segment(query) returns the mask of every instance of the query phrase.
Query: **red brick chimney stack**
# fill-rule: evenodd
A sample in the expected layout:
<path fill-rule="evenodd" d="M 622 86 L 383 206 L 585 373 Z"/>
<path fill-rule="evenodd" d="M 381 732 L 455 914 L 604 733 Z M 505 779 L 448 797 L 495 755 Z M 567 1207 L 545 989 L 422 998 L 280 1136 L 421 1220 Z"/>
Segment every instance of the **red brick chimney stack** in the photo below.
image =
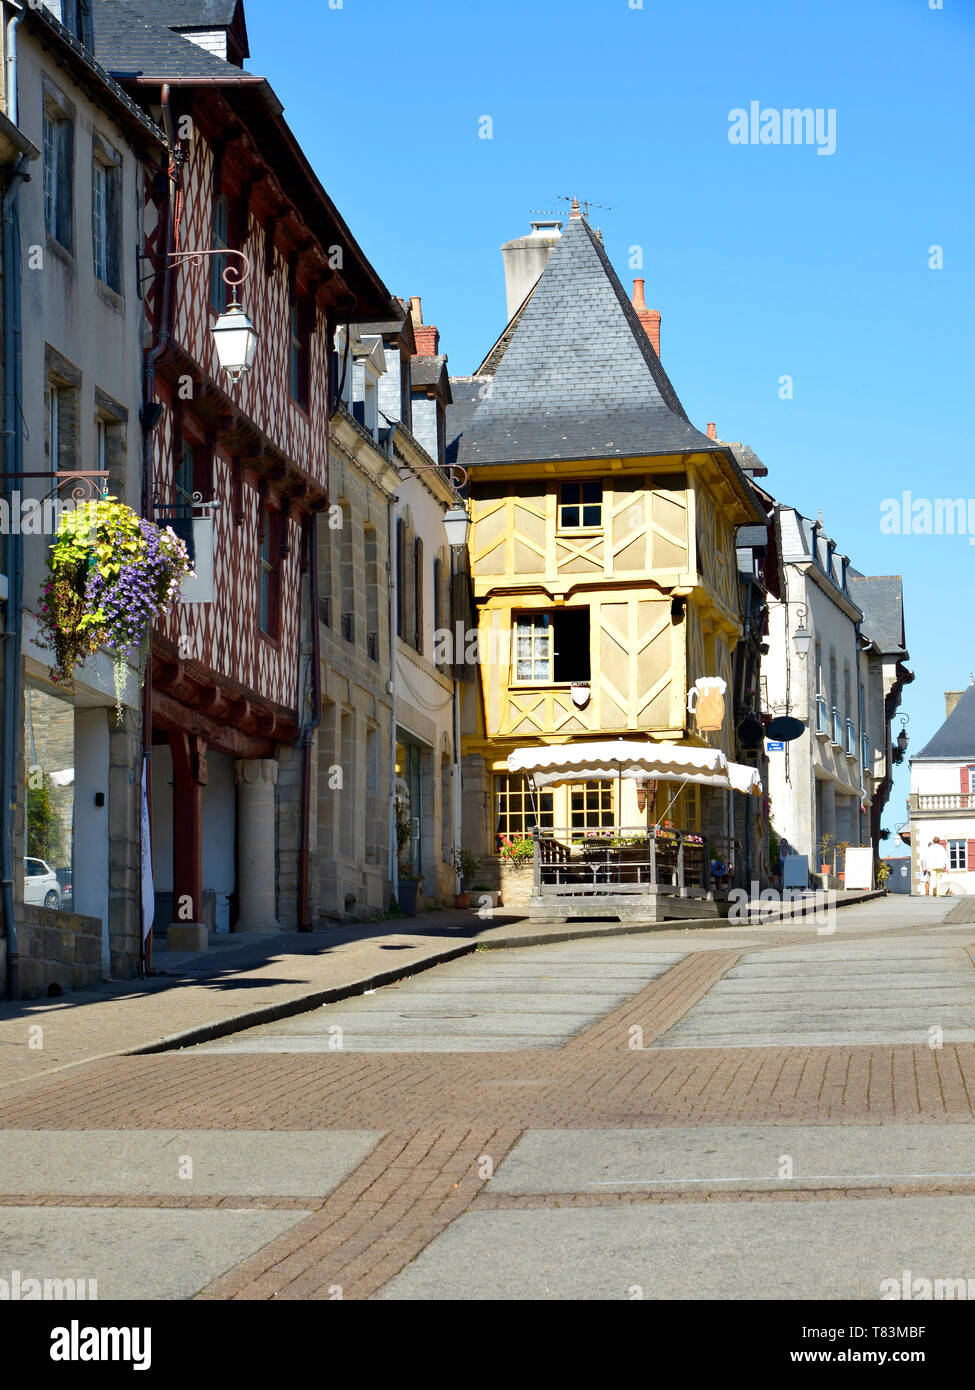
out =
<path fill-rule="evenodd" d="M 707 429 L 706 433 L 708 438 L 716 441 L 718 439 L 715 422 L 709 422 L 707 425 Z"/>
<path fill-rule="evenodd" d="M 659 311 L 648 309 L 645 302 L 644 291 L 644 278 L 636 278 L 634 282 L 634 289 L 632 303 L 659 359 L 660 353 L 660 335 L 661 315 Z"/>
<path fill-rule="evenodd" d="M 421 298 L 417 296 L 410 296 L 410 310 L 417 350 L 415 355 L 426 356 L 436 356 L 439 352 L 439 331 L 435 326 L 423 324 L 422 315 Z"/>

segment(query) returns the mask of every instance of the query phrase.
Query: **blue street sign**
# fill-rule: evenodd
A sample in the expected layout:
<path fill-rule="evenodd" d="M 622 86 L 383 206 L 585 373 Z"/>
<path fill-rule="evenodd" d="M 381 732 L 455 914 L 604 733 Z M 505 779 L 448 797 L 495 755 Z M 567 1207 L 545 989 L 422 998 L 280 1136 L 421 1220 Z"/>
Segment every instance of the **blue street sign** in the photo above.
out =
<path fill-rule="evenodd" d="M 784 742 L 778 741 L 767 741 L 766 746 L 766 752 L 779 752 L 784 751 Z"/>

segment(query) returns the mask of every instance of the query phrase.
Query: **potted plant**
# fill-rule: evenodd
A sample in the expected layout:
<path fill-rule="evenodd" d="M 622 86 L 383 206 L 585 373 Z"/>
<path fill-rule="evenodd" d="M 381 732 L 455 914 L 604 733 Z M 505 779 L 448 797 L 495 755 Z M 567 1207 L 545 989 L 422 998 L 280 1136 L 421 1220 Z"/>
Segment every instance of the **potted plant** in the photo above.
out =
<path fill-rule="evenodd" d="M 461 883 L 461 891 L 455 894 L 455 907 L 460 908 L 470 908 L 470 881 L 474 879 L 481 865 L 481 860 L 468 850 L 462 849 L 454 852 L 454 866 Z"/>
<path fill-rule="evenodd" d="M 531 836 L 508 836 L 501 834 L 499 852 L 502 858 L 513 863 L 521 863 L 532 860 L 534 856 L 534 843 Z"/>
<path fill-rule="evenodd" d="M 829 853 L 831 848 L 834 843 L 834 836 L 828 832 L 824 832 L 821 836 L 819 841 L 820 857 L 820 870 L 821 874 L 824 878 L 828 877 L 831 871 L 831 866 L 828 860 Z"/>
<path fill-rule="evenodd" d="M 139 651 L 139 670 L 143 672 L 153 621 L 169 612 L 179 597 L 183 579 L 194 574 L 185 544 L 170 527 L 159 527 L 113 497 L 106 496 L 64 513 L 47 558 L 49 574 L 39 603 L 40 646 L 54 651 L 53 681 L 68 680 L 74 668 L 95 654 L 103 644 L 112 655 L 117 718 L 121 721 L 130 650 Z"/>
<path fill-rule="evenodd" d="M 849 842 L 838 842 L 836 849 L 839 856 L 839 862 L 843 867 L 839 869 L 838 876 L 841 881 L 845 881 L 845 855 Z"/>
<path fill-rule="evenodd" d="M 887 892 L 886 884 L 890 874 L 890 866 L 886 861 L 880 860 L 877 865 L 875 874 L 877 886 Z"/>

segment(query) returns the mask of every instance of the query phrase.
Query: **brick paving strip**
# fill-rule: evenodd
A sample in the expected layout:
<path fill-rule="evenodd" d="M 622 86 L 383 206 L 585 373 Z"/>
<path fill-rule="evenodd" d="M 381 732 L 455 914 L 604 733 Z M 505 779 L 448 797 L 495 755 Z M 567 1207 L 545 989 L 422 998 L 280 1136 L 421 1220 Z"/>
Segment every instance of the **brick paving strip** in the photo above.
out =
<path fill-rule="evenodd" d="M 755 923 L 665 923 L 654 926 L 587 923 L 573 929 L 498 915 L 497 925 L 488 925 L 470 913 L 450 911 L 379 927 L 333 928 L 308 935 L 281 934 L 254 945 L 222 948 L 191 964 L 184 955 L 170 962 L 164 950 L 157 955 L 159 969 L 174 968 L 177 973 L 68 995 L 56 1001 L 0 1002 L 0 1093 L 48 1079 L 51 1075 L 112 1057 L 187 1047 L 359 994 L 477 950 L 536 946 L 562 941 L 636 935 L 652 936 L 658 945 L 668 936 L 676 946 L 704 933 L 719 946 L 738 930 L 760 930 Z M 806 936 L 798 924 L 780 937 L 766 924 L 761 945 L 793 944 Z M 855 894 L 838 898 L 836 907 L 852 907 L 879 895 Z M 39 1024 L 44 1030 L 44 1048 L 28 1047 L 29 1030 Z M 781 915 L 802 918 L 801 910 Z M 812 928 L 808 939 L 819 939 Z"/>

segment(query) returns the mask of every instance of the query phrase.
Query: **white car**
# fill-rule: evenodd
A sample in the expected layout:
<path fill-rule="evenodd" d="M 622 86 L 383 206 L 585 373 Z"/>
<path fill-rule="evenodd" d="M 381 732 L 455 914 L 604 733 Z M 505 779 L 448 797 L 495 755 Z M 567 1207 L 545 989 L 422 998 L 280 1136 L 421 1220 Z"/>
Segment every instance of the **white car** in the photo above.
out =
<path fill-rule="evenodd" d="M 53 869 L 43 859 L 32 857 L 25 857 L 24 904 L 37 905 L 56 911 L 61 908 L 61 895 L 59 881 Z"/>

